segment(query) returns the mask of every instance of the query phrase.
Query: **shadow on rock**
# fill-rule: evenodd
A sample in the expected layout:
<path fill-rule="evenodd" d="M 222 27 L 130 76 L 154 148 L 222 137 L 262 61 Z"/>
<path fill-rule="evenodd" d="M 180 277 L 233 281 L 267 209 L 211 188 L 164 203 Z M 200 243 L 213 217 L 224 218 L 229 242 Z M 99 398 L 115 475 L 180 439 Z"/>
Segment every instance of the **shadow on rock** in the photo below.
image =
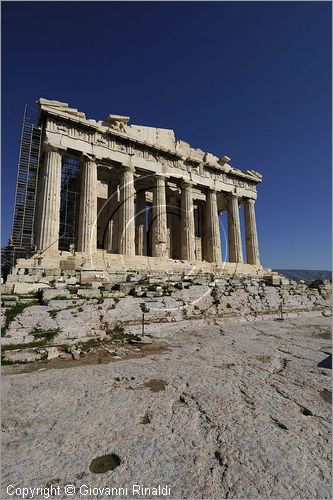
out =
<path fill-rule="evenodd" d="M 332 369 L 332 354 L 330 354 L 316 365 L 319 367 L 322 368 Z"/>

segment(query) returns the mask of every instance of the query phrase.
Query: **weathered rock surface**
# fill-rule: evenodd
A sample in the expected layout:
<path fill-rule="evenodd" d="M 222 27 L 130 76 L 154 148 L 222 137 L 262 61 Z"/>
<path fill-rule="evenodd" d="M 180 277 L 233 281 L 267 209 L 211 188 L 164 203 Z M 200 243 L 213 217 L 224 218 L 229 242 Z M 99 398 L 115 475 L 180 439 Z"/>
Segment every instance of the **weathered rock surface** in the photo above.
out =
<path fill-rule="evenodd" d="M 275 321 L 271 319 L 252 322 L 211 324 L 206 320 L 164 325 L 164 339 L 169 345 L 169 350 L 139 359 L 121 360 L 102 365 L 83 365 L 79 360 L 76 368 L 50 369 L 28 373 L 14 374 L 14 367 L 4 367 L 2 382 L 3 435 L 2 444 L 2 498 L 6 498 L 6 485 L 37 486 L 53 483 L 60 486 L 64 499 L 63 486 L 68 483 L 76 485 L 75 498 L 80 498 L 79 486 L 85 484 L 97 487 L 131 485 L 135 483 L 150 486 L 170 484 L 172 498 L 331 498 L 331 404 L 331 383 L 326 351 L 330 344 L 330 319 L 319 315 Z M 121 464 L 111 471 L 96 475 L 88 468 L 92 460 L 107 454 L 117 454 Z"/>
<path fill-rule="evenodd" d="M 197 283 L 198 279 L 160 285 L 154 283 L 142 284 L 138 287 L 129 282 L 117 286 L 117 290 L 107 290 L 95 288 L 80 288 L 77 297 L 68 290 L 49 289 L 43 292 L 44 305 L 36 305 L 26 308 L 11 321 L 2 340 L 3 345 L 14 343 L 27 343 L 33 340 L 31 333 L 35 327 L 43 330 L 57 329 L 58 333 L 51 342 L 54 345 L 67 344 L 95 337 L 102 337 L 121 324 L 128 333 L 140 333 L 143 315 L 147 332 L 154 331 L 154 323 L 177 323 L 190 320 L 244 319 L 249 321 L 255 319 L 278 314 L 284 316 L 293 313 L 320 311 L 325 315 L 330 315 L 330 289 L 324 290 L 306 287 L 306 285 L 276 285 L 266 284 L 264 280 L 234 277 L 221 279 L 205 284 Z M 119 289 L 124 285 L 124 290 Z"/>

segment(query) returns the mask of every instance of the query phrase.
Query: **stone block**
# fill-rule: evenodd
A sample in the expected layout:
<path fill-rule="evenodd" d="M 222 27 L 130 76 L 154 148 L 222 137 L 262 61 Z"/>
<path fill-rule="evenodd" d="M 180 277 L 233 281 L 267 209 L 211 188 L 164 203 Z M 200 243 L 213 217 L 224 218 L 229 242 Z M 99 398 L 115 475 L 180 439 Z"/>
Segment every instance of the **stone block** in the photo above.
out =
<path fill-rule="evenodd" d="M 19 302 L 24 304 L 25 303 L 29 303 L 34 300 L 36 301 L 36 299 L 34 296 L 33 298 L 29 297 L 24 297 L 26 298 L 20 298 Z"/>
<path fill-rule="evenodd" d="M 130 282 L 132 283 L 138 281 L 138 277 L 134 274 L 128 274 L 126 278 L 126 282 Z"/>
<path fill-rule="evenodd" d="M 216 279 L 215 280 L 215 284 L 218 286 L 223 287 L 227 286 L 229 282 L 226 279 L 218 278 Z M 204 281 L 203 279 L 201 283 L 198 283 L 203 285 L 206 284 Z"/>
<path fill-rule="evenodd" d="M 24 349 L 22 350 L 8 350 L 3 352 L 3 360 L 8 361 L 14 363 L 27 363 L 37 361 L 45 358 L 45 353 L 32 349 Z"/>
<path fill-rule="evenodd" d="M 9 307 L 9 308 L 14 306 L 16 303 L 16 301 L 12 301 L 2 300 L 2 307 L 4 308 Z"/>
<path fill-rule="evenodd" d="M 280 284 L 283 285 L 288 285 L 290 284 L 289 279 L 283 276 L 281 276 L 280 279 Z"/>
<path fill-rule="evenodd" d="M 93 289 L 97 289 L 102 286 L 101 283 L 102 282 L 97 281 L 93 281 L 91 282 L 91 286 Z"/>
<path fill-rule="evenodd" d="M 60 349 L 57 347 L 47 347 L 49 348 L 45 348 L 45 350 L 47 354 L 47 360 L 55 359 L 59 357 L 63 357 L 64 351 L 65 353 L 64 349 Z"/>
<path fill-rule="evenodd" d="M 8 284 L 6 285 L 13 283 L 15 283 L 19 281 L 19 276 L 17 274 L 13 274 L 13 273 L 7 276 L 6 284 Z"/>
<path fill-rule="evenodd" d="M 69 285 L 75 285 L 80 282 L 79 281 L 76 277 L 71 277 L 66 279 L 66 284 Z"/>
<path fill-rule="evenodd" d="M 70 295 L 70 293 L 68 289 L 53 289 L 55 288 L 51 289 L 43 290 L 43 300 L 47 301 L 50 300 L 55 299 L 60 297 L 64 297 L 68 298 Z"/>
<path fill-rule="evenodd" d="M 7 284 L 1 284 L 1 294 L 11 294 L 13 291 L 13 284 L 9 284 L 5 283 Z"/>
<path fill-rule="evenodd" d="M 155 297 L 159 297 L 163 296 L 163 292 L 157 291 L 148 291 L 145 293 L 146 297 L 150 298 Z"/>
<path fill-rule="evenodd" d="M 32 275 L 19 275 L 18 280 L 18 282 L 25 283 L 35 283 L 37 281 L 36 276 Z"/>
<path fill-rule="evenodd" d="M 79 288 L 78 287 L 77 294 L 79 297 L 90 298 L 101 298 L 101 293 L 99 289 Z"/>
<path fill-rule="evenodd" d="M 280 286 L 281 284 L 281 277 L 278 275 L 272 275 L 271 278 L 271 283 L 269 283 L 273 286 Z"/>
<path fill-rule="evenodd" d="M 62 271 L 66 271 L 75 270 L 76 266 L 75 258 L 68 258 L 65 260 L 60 261 L 60 268 Z"/>
<path fill-rule="evenodd" d="M 18 301 L 18 297 L 16 295 L 8 294 L 6 295 L 2 294 L 2 298 L 1 296 L 3 302 L 7 301 L 11 302 L 15 302 Z"/>
<path fill-rule="evenodd" d="M 15 283 L 14 288 L 14 290 L 13 290 L 15 294 L 27 294 L 36 292 L 41 289 L 51 288 L 50 287 L 50 286 L 45 283 L 44 283 L 38 282 L 40 283 Z"/>

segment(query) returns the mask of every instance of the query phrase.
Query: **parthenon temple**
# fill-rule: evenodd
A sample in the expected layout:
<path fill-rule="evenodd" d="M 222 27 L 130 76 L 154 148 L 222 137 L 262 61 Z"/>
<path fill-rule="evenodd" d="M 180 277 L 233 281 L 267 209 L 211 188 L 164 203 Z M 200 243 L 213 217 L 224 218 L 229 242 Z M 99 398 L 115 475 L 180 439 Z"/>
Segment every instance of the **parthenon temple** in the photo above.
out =
<path fill-rule="evenodd" d="M 100 271 L 124 266 L 130 268 L 182 269 L 194 264 L 197 269 L 258 274 L 262 269 L 260 263 L 255 208 L 257 194 L 256 187 L 263 177 L 254 170 L 240 170 L 231 166 L 229 156 L 217 157 L 176 139 L 173 130 L 129 124 L 129 117 L 110 114 L 103 122 L 89 119 L 81 112 L 65 103 L 40 98 L 38 102 L 38 159 L 34 178 L 35 190 L 31 190 L 32 220 L 22 219 L 22 212 L 16 202 L 13 230 L 13 240 L 21 238 L 24 227 L 31 240 L 32 253 L 26 257 L 37 265 L 66 267 L 66 261 L 83 270 Z M 222 229 L 221 216 L 225 212 L 227 232 Z M 244 230 L 240 229 L 244 219 Z"/>

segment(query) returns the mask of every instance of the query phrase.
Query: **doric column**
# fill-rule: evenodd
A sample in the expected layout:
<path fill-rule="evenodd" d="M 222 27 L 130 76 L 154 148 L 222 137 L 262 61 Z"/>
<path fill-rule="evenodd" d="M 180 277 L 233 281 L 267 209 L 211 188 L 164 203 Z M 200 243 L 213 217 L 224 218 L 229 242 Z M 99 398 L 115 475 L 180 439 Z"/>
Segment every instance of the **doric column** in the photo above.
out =
<path fill-rule="evenodd" d="M 258 240 L 256 223 L 255 208 L 255 201 L 252 199 L 245 199 L 244 204 L 245 225 L 246 243 L 246 247 L 247 263 L 249 264 L 260 265 L 259 254 Z"/>
<path fill-rule="evenodd" d="M 134 186 L 134 168 L 130 166 L 125 166 L 124 165 L 120 183 L 120 197 L 119 230 L 119 254 L 135 256 L 135 235 L 134 212 L 134 195 L 135 191 Z"/>
<path fill-rule="evenodd" d="M 150 256 L 152 255 L 152 206 L 150 203 L 148 206 L 148 222 L 147 241 L 147 255 Z"/>
<path fill-rule="evenodd" d="M 178 198 L 176 194 L 172 194 L 169 198 L 168 209 L 168 217 L 169 221 L 168 223 L 170 230 L 170 252 L 169 254 L 171 258 L 176 259 L 181 258 L 181 240 L 180 236 L 181 232 L 180 227 L 180 212 L 177 201 Z"/>
<path fill-rule="evenodd" d="M 192 184 L 188 182 L 184 182 L 182 186 L 181 199 L 181 227 L 182 255 L 182 259 L 186 260 L 191 261 L 195 259 L 195 239 L 194 222 L 193 201 L 192 188 Z"/>
<path fill-rule="evenodd" d="M 199 203 L 197 208 L 198 228 L 198 232 L 199 242 L 197 243 L 196 258 L 197 260 L 201 260 L 201 261 L 205 260 L 205 252 L 206 240 L 204 237 L 204 229 L 206 225 L 206 204 L 201 202 L 202 203 Z"/>
<path fill-rule="evenodd" d="M 165 180 L 164 176 L 158 175 L 156 177 L 156 186 L 153 191 L 153 210 L 152 233 L 152 256 L 155 257 L 166 258 L 169 256 L 167 250 L 167 210 L 166 203 Z"/>
<path fill-rule="evenodd" d="M 239 212 L 238 197 L 233 194 L 229 194 L 228 219 L 228 231 L 229 253 L 229 262 L 243 263 L 242 247 Z"/>
<path fill-rule="evenodd" d="M 78 237 L 78 251 L 89 255 L 95 253 L 97 249 L 97 166 L 94 156 L 83 156 L 81 172 L 81 183 L 80 206 Z"/>
<path fill-rule="evenodd" d="M 147 220 L 146 213 L 146 195 L 145 190 L 139 190 L 136 195 L 136 210 L 135 233 L 136 255 L 147 255 L 147 242 L 146 221 Z"/>
<path fill-rule="evenodd" d="M 38 249 L 44 251 L 58 251 L 60 218 L 60 205 L 61 181 L 62 151 L 50 145 L 46 145 L 44 161 L 40 185 L 40 197 L 38 221 L 36 229 L 36 241 Z"/>
<path fill-rule="evenodd" d="M 217 206 L 217 196 L 215 190 L 210 190 L 207 192 L 206 205 L 206 250 L 205 254 L 208 262 L 217 262 L 221 261 L 221 250 L 220 237 L 219 218 Z"/>
<path fill-rule="evenodd" d="M 119 213 L 118 190 L 118 185 L 113 182 L 109 182 L 108 187 L 108 224 L 106 238 L 106 248 L 109 252 L 114 253 L 118 253 L 118 247 L 119 225 Z"/>

